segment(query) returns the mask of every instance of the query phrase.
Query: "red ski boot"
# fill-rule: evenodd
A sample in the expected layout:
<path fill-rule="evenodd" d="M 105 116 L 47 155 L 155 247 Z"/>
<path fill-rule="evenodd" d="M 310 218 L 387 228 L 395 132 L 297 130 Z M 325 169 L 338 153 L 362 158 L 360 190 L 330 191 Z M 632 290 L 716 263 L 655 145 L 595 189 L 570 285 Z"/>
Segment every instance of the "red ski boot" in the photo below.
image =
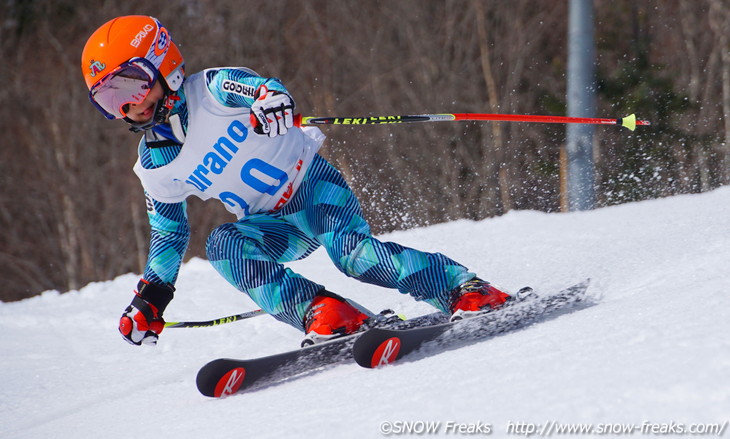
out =
<path fill-rule="evenodd" d="M 302 342 L 303 347 L 357 332 L 369 318 L 369 316 L 338 295 L 322 289 L 314 298 L 305 315 L 304 324 L 306 336 Z"/>
<path fill-rule="evenodd" d="M 477 314 L 501 308 L 507 302 L 512 300 L 512 296 L 502 291 L 498 288 L 491 284 L 478 278 L 475 278 L 461 285 L 452 291 L 451 296 L 449 309 L 452 314 L 450 320 L 453 321 L 471 317 Z"/>

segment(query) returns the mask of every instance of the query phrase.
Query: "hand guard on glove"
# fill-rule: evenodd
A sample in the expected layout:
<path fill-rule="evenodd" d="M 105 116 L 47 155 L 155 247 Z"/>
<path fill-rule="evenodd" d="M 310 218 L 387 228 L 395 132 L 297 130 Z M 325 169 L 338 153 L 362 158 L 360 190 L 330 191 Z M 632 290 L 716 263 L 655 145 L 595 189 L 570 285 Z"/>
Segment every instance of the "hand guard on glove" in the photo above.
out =
<path fill-rule="evenodd" d="M 286 134 L 293 125 L 294 120 L 293 115 L 295 104 L 293 100 L 288 94 L 278 91 L 269 91 L 265 85 L 261 85 L 256 91 L 254 95 L 255 100 L 251 107 L 251 122 L 254 127 L 254 132 L 260 135 L 266 135 L 273 137 Z"/>
<path fill-rule="evenodd" d="M 132 302 L 125 310 L 120 320 L 119 330 L 125 340 L 130 343 L 136 345 L 146 344 L 153 345 L 157 344 L 158 337 L 164 328 L 165 322 L 162 317 L 163 312 L 173 297 L 174 287 L 169 285 L 154 284 L 142 279 L 139 283 Z"/>

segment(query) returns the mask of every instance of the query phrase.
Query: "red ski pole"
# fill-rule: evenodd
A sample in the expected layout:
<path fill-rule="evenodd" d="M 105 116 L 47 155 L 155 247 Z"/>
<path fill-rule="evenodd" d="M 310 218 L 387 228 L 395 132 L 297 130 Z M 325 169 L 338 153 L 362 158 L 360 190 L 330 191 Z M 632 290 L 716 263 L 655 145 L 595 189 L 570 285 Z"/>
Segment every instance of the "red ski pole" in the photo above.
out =
<path fill-rule="evenodd" d="M 567 123 L 613 125 L 623 126 L 633 131 L 638 126 L 647 126 L 651 123 L 646 120 L 637 120 L 634 114 L 618 119 L 531 115 L 499 114 L 464 113 L 456 113 L 452 114 L 432 114 L 410 115 L 354 117 L 312 117 L 296 115 L 294 123 L 296 126 L 315 125 L 363 125 L 397 123 L 428 122 L 459 121 L 496 121 L 519 122 L 550 123 Z"/>

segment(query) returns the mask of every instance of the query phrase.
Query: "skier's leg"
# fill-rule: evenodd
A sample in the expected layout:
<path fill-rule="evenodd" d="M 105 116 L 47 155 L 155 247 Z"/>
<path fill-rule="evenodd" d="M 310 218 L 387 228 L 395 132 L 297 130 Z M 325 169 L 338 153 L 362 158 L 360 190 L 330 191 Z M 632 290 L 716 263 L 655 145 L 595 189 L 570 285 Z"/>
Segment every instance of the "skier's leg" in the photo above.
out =
<path fill-rule="evenodd" d="M 415 299 L 426 301 L 444 312 L 449 312 L 450 293 L 461 284 L 474 278 L 475 274 L 470 272 L 462 265 L 439 253 L 427 253 L 390 242 L 382 242 L 372 236 L 369 226 L 363 217 L 359 202 L 338 171 L 318 155 L 308 172 L 308 179 L 302 185 L 290 204 L 297 205 L 297 212 L 287 213 L 287 206 L 281 211 L 282 218 L 294 224 L 323 245 L 337 268 L 347 275 L 364 282 L 397 289 L 402 293 L 411 294 Z"/>
<path fill-rule="evenodd" d="M 315 296 L 323 287 L 295 273 L 281 263 L 304 258 L 320 245 L 288 223 L 269 215 L 252 215 L 240 221 L 221 225 L 212 232 L 207 241 L 206 250 L 209 261 L 226 280 L 238 289 L 246 293 L 265 311 L 276 319 L 302 330 L 305 312 Z"/>

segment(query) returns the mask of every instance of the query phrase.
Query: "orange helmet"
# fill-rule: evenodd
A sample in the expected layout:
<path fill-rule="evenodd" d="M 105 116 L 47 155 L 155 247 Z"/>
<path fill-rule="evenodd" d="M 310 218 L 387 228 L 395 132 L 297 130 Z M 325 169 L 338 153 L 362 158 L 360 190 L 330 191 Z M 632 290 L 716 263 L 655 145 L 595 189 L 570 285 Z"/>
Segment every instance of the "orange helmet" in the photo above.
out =
<path fill-rule="evenodd" d="M 90 91 L 90 99 L 107 118 L 114 119 L 126 117 L 121 109 L 123 104 L 140 102 L 145 97 L 156 80 L 161 78 L 166 94 L 177 91 L 184 81 L 184 60 L 168 31 L 156 18 L 148 16 L 122 16 L 107 22 L 94 32 L 88 40 L 82 52 L 81 66 L 86 84 Z M 127 83 L 120 89 L 117 84 L 109 85 L 118 75 L 124 77 Z M 129 74 L 136 66 L 141 70 L 135 75 Z M 138 82 L 130 85 L 129 77 Z M 139 81 L 146 77 L 146 85 Z M 118 95 L 111 96 L 112 92 Z"/>

